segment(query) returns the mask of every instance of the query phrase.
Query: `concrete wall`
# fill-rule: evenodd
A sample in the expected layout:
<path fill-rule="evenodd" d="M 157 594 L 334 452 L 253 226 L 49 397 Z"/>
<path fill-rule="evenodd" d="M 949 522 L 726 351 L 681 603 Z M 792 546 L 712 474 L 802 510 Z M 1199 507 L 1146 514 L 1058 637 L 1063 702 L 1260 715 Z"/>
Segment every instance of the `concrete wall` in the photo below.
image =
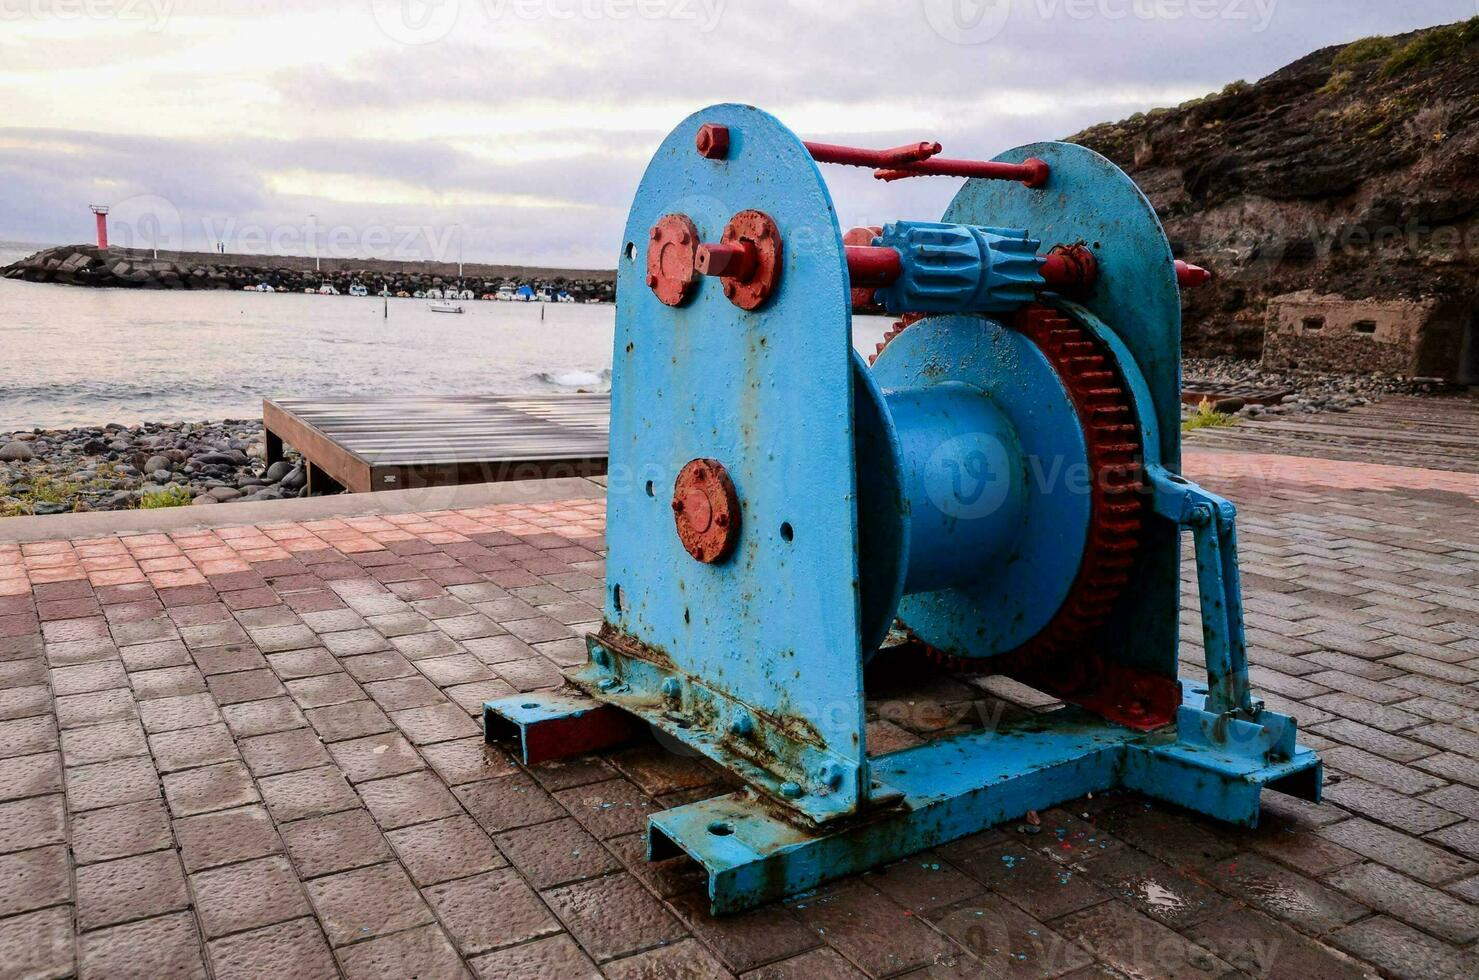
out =
<path fill-rule="evenodd" d="M 1436 301 L 1354 299 L 1303 291 L 1273 297 L 1269 302 L 1262 361 L 1270 369 L 1300 368 L 1310 370 L 1381 372 L 1408 375 L 1419 375 L 1418 354 L 1425 328 L 1432 322 L 1438 305 Z"/>

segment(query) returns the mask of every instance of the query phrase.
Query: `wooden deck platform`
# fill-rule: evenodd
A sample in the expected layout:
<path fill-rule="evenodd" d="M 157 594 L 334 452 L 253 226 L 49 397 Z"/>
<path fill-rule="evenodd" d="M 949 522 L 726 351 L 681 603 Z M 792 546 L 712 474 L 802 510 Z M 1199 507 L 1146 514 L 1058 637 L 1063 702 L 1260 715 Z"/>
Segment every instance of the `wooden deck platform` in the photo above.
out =
<path fill-rule="evenodd" d="M 307 462 L 311 492 L 331 489 L 336 484 L 352 492 L 574 476 L 598 476 L 606 473 L 609 412 L 608 394 L 572 394 L 446 397 L 442 398 L 350 397 L 310 399 L 263 399 L 263 415 L 268 463 L 282 458 L 284 443 L 299 451 Z"/>

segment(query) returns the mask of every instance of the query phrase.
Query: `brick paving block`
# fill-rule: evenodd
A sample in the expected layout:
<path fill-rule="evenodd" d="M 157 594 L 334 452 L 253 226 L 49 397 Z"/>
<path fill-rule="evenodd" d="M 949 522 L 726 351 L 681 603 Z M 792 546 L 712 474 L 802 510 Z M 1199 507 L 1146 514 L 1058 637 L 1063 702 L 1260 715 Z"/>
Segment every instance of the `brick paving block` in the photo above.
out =
<path fill-rule="evenodd" d="M 879 868 L 863 876 L 864 882 L 912 912 L 924 912 L 959 902 L 964 899 L 981 894 L 984 889 L 976 880 L 959 871 L 934 852 L 925 851 Z"/>
<path fill-rule="evenodd" d="M 386 836 L 414 881 L 422 887 L 505 867 L 507 863 L 486 833 L 466 816 L 457 816 L 388 832 Z"/>
<path fill-rule="evenodd" d="M 540 642 L 533 645 L 533 651 L 561 667 L 571 667 L 584 665 L 590 658 L 584 639 L 577 637 Z M 589 624 L 591 633 L 599 628 L 599 623 Z"/>
<path fill-rule="evenodd" d="M 1202 947 L 1118 901 L 1108 901 L 1050 923 L 1059 932 L 1093 950 L 1098 958 L 1120 972 L 1130 976 L 1220 977 L 1232 971 L 1230 965 Z"/>
<path fill-rule="evenodd" d="M 339 670 L 338 661 L 326 650 L 320 647 L 313 647 L 269 654 L 265 657 L 271 669 L 284 681 L 329 674 Z"/>
<path fill-rule="evenodd" d="M 1239 907 L 1195 925 L 1186 931 L 1187 937 L 1208 949 L 1238 969 L 1257 977 L 1301 977 L 1334 980 L 1362 980 L 1370 975 L 1367 969 L 1343 954 L 1304 936 L 1260 912 Z"/>
<path fill-rule="evenodd" d="M 310 908 L 295 874 L 287 859 L 281 856 L 271 856 L 251 861 L 192 873 L 190 877 L 198 914 L 207 939 L 286 921 L 310 914 Z"/>
<path fill-rule="evenodd" d="M 86 933 L 80 938 L 81 970 L 84 977 L 131 978 L 207 978 L 207 972 L 201 957 L 200 941 L 193 915 L 188 912 L 177 912 Z"/>
<path fill-rule="evenodd" d="M 261 777 L 331 764 L 332 760 L 313 730 L 308 728 L 300 728 L 276 733 L 243 739 L 240 744 L 242 756 L 255 777 Z"/>
<path fill-rule="evenodd" d="M 494 676 L 487 666 L 469 653 L 444 657 L 430 658 L 416 661 L 415 666 L 428 680 L 441 687 L 486 680 Z"/>
<path fill-rule="evenodd" d="M 505 776 L 518 771 L 502 748 L 489 744 L 480 736 L 427 745 L 421 748 L 421 754 L 444 781 L 452 785 Z"/>
<path fill-rule="evenodd" d="M 391 649 L 391 645 L 382 634 L 374 629 L 368 627 L 324 634 L 318 638 L 328 650 L 338 657 L 347 658 Z"/>
<path fill-rule="evenodd" d="M 117 645 L 121 646 L 175 639 L 179 638 L 178 631 L 169 619 L 162 617 L 127 623 L 116 623 L 111 626 L 112 639 Z"/>
<path fill-rule="evenodd" d="M 416 675 L 364 684 L 364 691 L 388 712 L 445 703 L 446 699 L 437 688 L 423 677 Z"/>
<path fill-rule="evenodd" d="M 601 976 L 589 958 L 569 936 L 562 934 L 495 951 L 473 958 L 470 962 L 478 977 L 488 980 L 503 980 L 514 977 L 532 980 L 579 980 L 583 978 L 597 978 Z"/>
<path fill-rule="evenodd" d="M 572 819 L 566 818 L 500 833 L 495 839 L 499 848 L 536 888 L 543 889 L 600 876 L 622 868 L 620 861 Z"/>
<path fill-rule="evenodd" d="M 1377 915 L 1341 930 L 1330 936 L 1331 943 L 1359 958 L 1379 967 L 1386 975 L 1404 980 L 1467 980 L 1479 974 L 1479 957 L 1471 950 L 1459 950 L 1388 917 Z"/>
<path fill-rule="evenodd" d="M 535 656 L 527 659 L 506 661 L 493 665 L 493 669 L 506 681 L 520 692 L 559 687 L 564 683 L 564 675 L 550 662 L 542 657 Z"/>
<path fill-rule="evenodd" d="M 1470 819 L 1479 819 L 1479 790 L 1463 785 L 1446 785 L 1425 794 L 1422 798 L 1424 801 L 1462 815 Z"/>
<path fill-rule="evenodd" d="M 393 857 L 390 848 L 369 813 L 362 809 L 352 809 L 283 824 L 280 832 L 301 878 L 308 879 L 387 861 Z"/>
<path fill-rule="evenodd" d="M 412 745 L 398 733 L 389 732 L 363 738 L 331 743 L 328 750 L 335 763 L 350 781 L 356 783 L 399 775 L 424 768 L 424 763 Z"/>
<path fill-rule="evenodd" d="M 6 887 L 0 890 L 0 917 L 58 904 L 71 900 L 72 884 L 66 848 L 61 846 L 50 846 L 0 856 L 0 881 L 6 882 Z"/>
<path fill-rule="evenodd" d="M 463 712 L 472 717 L 481 718 L 484 704 L 488 701 L 512 695 L 516 693 L 512 687 L 500 679 L 493 679 L 451 686 L 444 689 L 444 694 L 454 702 Z"/>
<path fill-rule="evenodd" d="M 1431 934 L 1462 944 L 1479 937 L 1479 909 L 1469 904 L 1377 864 L 1368 863 L 1338 871 L 1325 879 L 1327 883 L 1368 906 L 1414 925 Z"/>
<path fill-rule="evenodd" d="M 436 925 L 429 925 L 372 940 L 340 950 L 339 957 L 347 978 L 419 977 L 453 978 L 471 976 L 445 934 Z"/>
<path fill-rule="evenodd" d="M 1037 917 L 1051 919 L 1102 901 L 1106 896 L 1085 874 L 1035 852 L 1031 846 L 1014 840 L 997 844 L 988 836 L 984 842 L 960 841 L 937 849 L 938 853 L 956 867 Z"/>
<path fill-rule="evenodd" d="M 360 807 L 360 799 L 338 770 L 331 766 L 263 778 L 258 785 L 271 814 L 276 821 L 284 822 Z"/>
<path fill-rule="evenodd" d="M 397 651 L 388 650 L 379 652 L 349 657 L 341 661 L 342 668 L 361 684 L 415 675 L 417 671 L 414 665 Z"/>
<path fill-rule="evenodd" d="M 907 914 L 900 907 L 858 880 L 847 880 L 829 885 L 787 903 L 804 925 L 870 975 L 886 975 L 901 972 L 958 955 L 958 949 L 915 917 Z"/>
<path fill-rule="evenodd" d="M 316 922 L 310 917 L 211 940 L 207 947 L 215 980 L 257 980 L 262 977 L 289 977 L 293 980 L 336 980 L 341 974 Z"/>
<path fill-rule="evenodd" d="M 52 844 L 67 843 L 66 808 L 63 796 L 57 793 L 52 795 L 32 797 L 0 804 L 0 852 L 26 850 Z"/>
<path fill-rule="evenodd" d="M 391 862 L 311 880 L 307 886 L 320 921 L 332 945 L 336 947 L 432 922 L 432 913 L 406 874 L 397 864 Z"/>
<path fill-rule="evenodd" d="M 214 648 L 226 649 L 230 648 L 245 649 L 251 643 L 248 634 L 234 620 L 179 628 L 180 637 L 191 651 L 202 651 Z M 250 648 L 255 652 L 255 647 Z"/>
<path fill-rule="evenodd" d="M 656 743 L 647 743 L 630 747 L 611 754 L 607 757 L 611 765 L 649 795 L 656 796 L 684 789 L 692 789 L 712 784 L 715 780 L 715 771 L 704 759 L 679 755 Z"/>
<path fill-rule="evenodd" d="M 190 902 L 179 858 L 173 851 L 156 851 L 141 855 L 79 867 L 76 871 L 77 909 L 78 925 L 85 931 L 187 908 Z"/>
<path fill-rule="evenodd" d="M 503 635 L 466 640 L 464 644 L 468 652 L 485 664 L 492 666 L 505 662 L 529 659 L 537 656 L 537 651 L 520 639 L 511 635 Z"/>
<path fill-rule="evenodd" d="M 49 980 L 69 977 L 75 974 L 74 944 L 75 939 L 70 908 L 58 907 L 0 920 L 0 962 L 10 976 Z"/>
<path fill-rule="evenodd" d="M 662 898 L 669 899 L 689 891 L 707 889 L 707 874 L 698 863 L 684 856 L 658 861 L 648 861 L 646 834 L 632 834 L 609 841 L 605 844 L 629 872 Z"/>
<path fill-rule="evenodd" d="M 614 779 L 555 792 L 554 796 L 587 830 L 600 839 L 605 839 L 644 830 L 649 815 L 660 810 L 656 803 L 624 779 Z"/>
<path fill-rule="evenodd" d="M 442 632 L 424 632 L 407 634 L 391 638 L 390 642 L 409 660 L 429 659 L 459 654 L 464 652 L 464 646 Z"/>
<path fill-rule="evenodd" d="M 155 799 L 76 814 L 72 818 L 70 843 L 77 862 L 83 864 L 131 856 L 173 846 L 174 841 L 168 816 L 161 800 Z"/>
<path fill-rule="evenodd" d="M 55 696 L 82 694 L 128 687 L 128 678 L 120 661 L 106 660 L 85 665 L 54 668 L 50 670 L 50 682 Z"/>
<path fill-rule="evenodd" d="M 61 643 L 48 643 L 44 645 L 45 658 L 49 667 L 58 668 L 116 660 L 120 655 L 117 646 L 108 638 L 95 638 Z"/>
<path fill-rule="evenodd" d="M 211 693 L 219 704 L 224 706 L 244 702 L 257 701 L 281 696 L 287 693 L 277 676 L 269 669 L 261 669 L 213 675 L 206 680 Z"/>
<path fill-rule="evenodd" d="M 1428 839 L 1474 859 L 1479 859 L 1479 821 L 1470 820 L 1427 835 Z"/>
<path fill-rule="evenodd" d="M 175 820 L 173 824 L 185 868 L 189 872 L 281 853 L 283 848 L 266 810 L 259 805 L 208 813 Z"/>
<path fill-rule="evenodd" d="M 1276 820 L 1261 820 L 1259 828 L 1247 834 L 1246 843 L 1250 849 L 1312 877 L 1320 877 L 1331 871 L 1360 862 L 1360 855 L 1320 836 L 1293 825 L 1281 824 Z M 1332 808 L 1325 808 L 1336 814 L 1342 813 Z"/>
<path fill-rule="evenodd" d="M 222 645 L 214 645 L 204 648 L 192 646 L 192 655 L 197 666 L 205 676 L 248 670 L 267 668 L 267 662 L 263 656 L 255 647 L 248 644 L 244 637 L 240 640 Z"/>
<path fill-rule="evenodd" d="M 416 612 L 403 612 L 374 615 L 365 618 L 365 622 L 383 636 L 392 637 L 431 631 L 435 628 L 429 619 Z"/>
<path fill-rule="evenodd" d="M 1231 896 L 1255 906 L 1276 918 L 1288 921 L 1304 932 L 1322 934 L 1355 920 L 1368 913 L 1367 909 L 1324 884 L 1277 865 L 1253 854 L 1244 853 L 1209 863 L 1206 868 L 1206 880 Z"/>
<path fill-rule="evenodd" d="M 40 658 L 30 658 L 22 660 L 0 661 L 0 689 L 6 689 L 47 683 L 49 675 L 45 662 Z"/>
<path fill-rule="evenodd" d="M 49 621 L 42 624 L 43 639 L 48 643 L 64 642 L 87 639 L 105 638 L 109 635 L 107 622 L 101 615 L 81 618 Z"/>
<path fill-rule="evenodd" d="M 706 948 L 693 940 L 684 940 L 674 945 L 661 947 L 608 963 L 604 973 L 613 980 L 641 980 L 656 976 L 673 976 L 722 978 L 732 976 Z"/>
<path fill-rule="evenodd" d="M 16 757 L 0 760 L 0 801 L 18 799 L 39 794 L 62 792 L 61 756 L 54 751 Z"/>
<path fill-rule="evenodd" d="M 321 635 L 327 633 L 364 627 L 366 621 L 360 614 L 349 608 L 336 608 L 327 610 L 300 613 L 300 618 L 316 633 Z"/>
<path fill-rule="evenodd" d="M 267 654 L 310 647 L 316 645 L 319 638 L 307 625 L 295 624 L 252 629 L 250 635 L 253 642 L 263 654 Z"/>
<path fill-rule="evenodd" d="M 1479 734 L 1452 725 L 1442 724 L 1426 724 L 1409 732 L 1408 735 L 1412 738 L 1473 759 L 1479 759 Z"/>
<path fill-rule="evenodd" d="M 176 818 L 245 805 L 259 801 L 259 797 L 249 771 L 240 762 L 229 762 L 165 775 L 162 780 L 166 799 L 172 814 Z"/>
<path fill-rule="evenodd" d="M 462 641 L 502 634 L 508 631 L 503 626 L 481 613 L 473 612 L 464 616 L 440 619 L 435 623 L 438 629 L 454 639 Z"/>
<path fill-rule="evenodd" d="M 1389 734 L 1402 732 L 1421 723 L 1423 719 L 1396 706 L 1378 704 L 1365 698 L 1343 693 L 1332 693 L 1313 698 L 1309 701 L 1309 705 L 1337 715 L 1351 723 L 1355 723 Z M 1356 727 L 1347 725 L 1350 731 L 1357 732 Z M 1330 721 L 1323 721 L 1319 724 L 1326 724 Z"/>
<path fill-rule="evenodd" d="M 215 702 L 209 694 L 194 694 L 159 698 L 139 702 L 138 711 L 146 731 L 152 734 L 188 728 L 196 728 L 221 722 L 223 717 Z"/>
<path fill-rule="evenodd" d="M 1341 719 L 1317 726 L 1313 732 L 1341 743 L 1357 747 L 1400 763 L 1409 763 L 1436 754 L 1437 750 L 1432 747 L 1402 736 L 1392 735 L 1357 722 Z"/>
<path fill-rule="evenodd" d="M 792 911 L 779 904 L 772 904 L 733 915 L 714 917 L 710 915 L 706 892 L 694 891 L 675 896 L 670 903 L 681 921 L 699 942 L 710 950 L 722 961 L 724 968 L 737 974 L 766 963 L 790 957 L 817 946 L 820 942 L 816 933 L 802 923 Z M 632 961 L 622 960 L 608 966 L 608 974 L 617 966 Z M 692 945 L 686 941 L 678 946 Z"/>
<path fill-rule="evenodd" d="M 207 691 L 205 678 L 192 663 L 182 665 L 135 671 L 128 675 L 135 695 L 139 700 L 203 693 Z"/>
<path fill-rule="evenodd" d="M 1444 781 L 1407 765 L 1399 764 L 1352 746 L 1341 745 L 1321 752 L 1321 759 L 1329 769 L 1356 776 L 1407 796 L 1416 796 L 1444 785 Z"/>
<path fill-rule="evenodd" d="M 454 793 L 481 826 L 491 834 L 527 825 L 546 822 L 567 815 L 563 807 L 524 773 L 516 772 L 509 775 L 456 786 Z"/>
<path fill-rule="evenodd" d="M 323 742 L 343 741 L 391 731 L 394 727 L 385 713 L 379 706 L 368 700 L 360 700 L 311 709 L 303 713 Z"/>
<path fill-rule="evenodd" d="M 215 724 L 196 728 L 176 730 L 148 736 L 148 742 L 158 770 L 164 773 L 235 760 L 237 753 L 235 742 L 224 724 Z"/>
<path fill-rule="evenodd" d="M 227 705 L 221 709 L 221 715 L 235 736 L 241 738 L 270 734 L 308 726 L 307 720 L 293 699 L 286 697 L 277 697 L 268 699 Z"/>
<path fill-rule="evenodd" d="M 1479 864 L 1450 853 L 1420 840 L 1360 818 L 1356 818 L 1320 829 L 1320 835 L 1367 858 L 1392 868 L 1430 885 L 1439 885 L 1479 872 Z"/>
<path fill-rule="evenodd" d="M 389 712 L 395 725 L 416 745 L 423 745 L 466 737 L 481 735 L 481 729 L 460 706 L 444 703 Z"/>
<path fill-rule="evenodd" d="M 1444 752 L 1416 761 L 1413 765 L 1422 770 L 1444 778 L 1474 786 L 1479 786 L 1479 765 L 1473 760 L 1459 754 Z"/>
<path fill-rule="evenodd" d="M 132 758 L 70 769 L 66 771 L 65 779 L 68 807 L 74 812 L 111 806 L 153 798 L 160 795 L 159 779 L 149 758 Z"/>
<path fill-rule="evenodd" d="M 1324 789 L 1325 800 L 1385 824 L 1416 834 L 1424 834 L 1460 821 L 1460 816 L 1354 777 L 1347 776 L 1338 781 L 1328 781 Z"/>
<path fill-rule="evenodd" d="M 631 875 L 623 872 L 550 890 L 544 893 L 545 900 L 580 944 L 598 963 L 641 950 L 674 942 L 683 937 L 685 932 L 675 918 Z"/>
<path fill-rule="evenodd" d="M 981 963 L 972 970 L 963 956 L 959 975 L 1057 977 L 1093 963 L 1092 957 L 1076 944 L 998 896 L 984 895 L 932 913 L 930 918 L 941 932 L 953 939 Z"/>
<path fill-rule="evenodd" d="M 18 688 L 12 688 L 0 692 L 0 721 L 25 718 L 46 714 L 50 709 L 50 695 L 49 688 L 43 684 Z"/>
<path fill-rule="evenodd" d="M 464 955 L 472 955 L 558 933 L 561 927 L 543 901 L 528 887 L 514 870 L 505 868 L 428 887 L 425 895 Z M 624 915 L 626 910 L 618 905 L 609 911 L 614 915 Z"/>
<path fill-rule="evenodd" d="M 617 775 L 603 757 L 594 754 L 551 760 L 527 767 L 526 771 L 532 776 L 547 790 L 554 791 L 610 780 Z"/>
<path fill-rule="evenodd" d="M 388 830 L 461 814 L 462 807 L 436 776 L 428 771 L 420 771 L 400 776 L 361 783 L 356 787 L 366 806 L 382 828 Z"/>
<path fill-rule="evenodd" d="M 70 767 L 90 764 L 137 756 L 147 756 L 149 751 L 144 732 L 137 720 L 129 720 L 66 730 L 61 733 L 62 756 L 66 765 Z"/>
<path fill-rule="evenodd" d="M 815 980 L 820 977 L 825 977 L 829 980 L 863 980 L 866 976 L 830 947 L 821 947 L 810 951 L 760 968 L 743 975 L 742 980 Z M 915 971 L 927 975 L 928 971 Z"/>

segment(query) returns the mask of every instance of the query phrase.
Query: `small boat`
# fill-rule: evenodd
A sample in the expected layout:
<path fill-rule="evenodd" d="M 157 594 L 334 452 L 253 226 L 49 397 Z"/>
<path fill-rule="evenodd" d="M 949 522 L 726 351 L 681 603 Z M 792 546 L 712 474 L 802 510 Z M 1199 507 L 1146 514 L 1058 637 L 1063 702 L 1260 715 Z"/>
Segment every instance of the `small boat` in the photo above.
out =
<path fill-rule="evenodd" d="M 319 287 L 318 292 L 319 295 L 340 295 L 340 293 L 336 287 L 328 283 L 324 283 Z"/>
<path fill-rule="evenodd" d="M 365 297 L 369 295 L 367 287 L 362 284 L 355 282 L 349 288 L 349 295 L 355 297 Z"/>
<path fill-rule="evenodd" d="M 430 303 L 428 308 L 431 312 L 464 314 L 464 307 L 458 303 L 442 301 Z"/>

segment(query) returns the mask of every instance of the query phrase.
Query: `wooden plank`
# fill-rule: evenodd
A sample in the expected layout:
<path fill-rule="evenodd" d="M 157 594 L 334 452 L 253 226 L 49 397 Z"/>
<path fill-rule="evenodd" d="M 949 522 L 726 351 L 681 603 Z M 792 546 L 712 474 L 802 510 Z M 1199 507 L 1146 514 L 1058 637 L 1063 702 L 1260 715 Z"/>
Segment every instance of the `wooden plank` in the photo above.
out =
<path fill-rule="evenodd" d="M 269 432 L 298 449 L 317 468 L 353 491 L 447 485 L 568 476 L 597 476 L 606 473 L 609 397 L 583 393 L 566 395 L 471 396 L 383 398 L 346 397 L 313 399 L 282 398 L 264 401 L 264 422 L 272 416 Z"/>

